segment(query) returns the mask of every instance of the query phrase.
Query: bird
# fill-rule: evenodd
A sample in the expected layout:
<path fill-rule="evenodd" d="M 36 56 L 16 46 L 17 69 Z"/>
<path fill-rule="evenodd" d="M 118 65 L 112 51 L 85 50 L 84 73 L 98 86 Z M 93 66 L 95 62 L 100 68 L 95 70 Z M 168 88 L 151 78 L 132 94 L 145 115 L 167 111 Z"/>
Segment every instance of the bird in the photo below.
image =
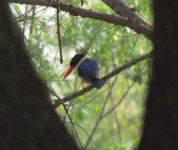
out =
<path fill-rule="evenodd" d="M 65 80 L 73 70 L 75 68 L 78 73 L 78 75 L 82 80 L 82 82 L 89 83 L 93 85 L 96 89 L 100 89 L 105 83 L 99 76 L 99 72 L 100 70 L 97 61 L 93 59 L 89 58 L 88 57 L 86 54 L 80 53 L 78 54 L 77 54 L 71 59 L 70 63 L 70 67 L 65 74 L 63 79 Z"/>

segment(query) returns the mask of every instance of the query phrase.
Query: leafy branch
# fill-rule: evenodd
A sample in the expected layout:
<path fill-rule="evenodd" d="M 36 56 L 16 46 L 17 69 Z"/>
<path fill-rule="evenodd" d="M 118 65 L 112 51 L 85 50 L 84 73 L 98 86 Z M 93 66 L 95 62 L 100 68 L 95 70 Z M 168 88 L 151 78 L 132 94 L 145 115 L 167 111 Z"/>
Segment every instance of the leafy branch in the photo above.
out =
<path fill-rule="evenodd" d="M 62 3 L 60 1 L 59 5 L 55 0 L 47 0 L 49 1 L 43 0 L 7 0 L 12 3 L 26 4 L 33 5 L 37 5 L 51 7 L 58 9 L 60 6 L 60 10 L 63 11 L 67 12 L 71 15 L 76 16 L 80 16 L 84 18 L 89 18 L 107 22 L 107 23 L 111 23 L 115 25 L 120 25 L 124 27 L 128 27 L 138 33 L 140 33 L 144 35 L 149 39 L 152 40 L 153 29 L 147 22 L 147 25 L 143 24 L 143 20 L 141 24 L 140 21 L 142 19 L 137 19 L 142 17 L 138 17 L 138 15 L 132 15 L 133 18 L 131 19 L 130 17 L 128 18 L 124 16 L 121 16 L 117 15 L 117 16 L 109 14 L 101 13 L 91 10 L 89 10 Z M 111 3 L 107 3 L 107 0 L 103 0 L 107 5 L 111 6 L 111 8 L 115 10 L 116 8 L 111 5 L 109 4 Z M 134 12 L 131 14 L 135 14 Z M 137 21 L 132 21 L 135 20 Z M 119 6 L 118 4 L 117 6 Z M 120 10 L 122 10 L 121 8 Z"/>
<path fill-rule="evenodd" d="M 106 81 L 117 75 L 121 72 L 130 67 L 142 61 L 152 57 L 153 55 L 153 51 L 152 51 L 148 53 L 138 57 L 132 60 L 117 68 L 110 73 L 106 75 L 101 79 L 105 81 Z M 69 101 L 88 92 L 94 88 L 92 85 L 89 86 L 81 90 L 76 92 L 61 99 L 62 98 L 60 98 L 56 100 L 55 99 L 55 104 L 53 104 L 54 108 L 56 108 L 63 103 L 60 102 L 62 101 L 64 103 Z"/>

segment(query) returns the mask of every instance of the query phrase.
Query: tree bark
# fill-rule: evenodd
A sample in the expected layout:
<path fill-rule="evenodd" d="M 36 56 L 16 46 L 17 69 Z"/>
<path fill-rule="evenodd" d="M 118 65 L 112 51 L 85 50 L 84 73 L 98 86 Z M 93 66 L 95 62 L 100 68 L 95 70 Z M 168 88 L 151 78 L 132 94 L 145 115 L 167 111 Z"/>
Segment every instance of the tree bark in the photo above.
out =
<path fill-rule="evenodd" d="M 1 1 L 0 4 L 0 68 L 0 149 L 3 150 L 76 150 L 78 149 L 74 141 L 70 136 L 51 105 L 49 100 L 49 96 L 45 84 L 40 80 L 35 71 L 30 60 L 25 51 L 25 45 L 23 41 L 23 37 L 20 30 L 15 22 L 14 22 L 6 2 Z"/>
<path fill-rule="evenodd" d="M 154 53 L 153 70 L 153 74 L 152 79 L 150 85 L 148 97 L 146 103 L 146 110 L 145 121 L 143 129 L 143 133 L 140 144 L 138 150 L 178 150 L 178 21 L 177 17 L 178 11 L 178 1 L 174 0 L 170 1 L 166 0 L 158 1 L 160 0 L 153 0 L 154 12 L 154 25 L 155 29 L 154 38 L 154 47 L 155 51 Z"/>

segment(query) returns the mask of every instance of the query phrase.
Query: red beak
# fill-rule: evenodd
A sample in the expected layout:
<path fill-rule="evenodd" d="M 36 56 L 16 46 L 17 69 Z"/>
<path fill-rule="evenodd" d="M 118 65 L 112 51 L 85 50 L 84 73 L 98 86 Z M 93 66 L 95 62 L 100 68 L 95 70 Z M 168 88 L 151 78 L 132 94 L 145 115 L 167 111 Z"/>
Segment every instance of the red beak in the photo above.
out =
<path fill-rule="evenodd" d="M 63 79 L 63 80 L 67 78 L 68 75 L 72 72 L 75 67 L 73 66 L 71 66 L 67 71 Z"/>

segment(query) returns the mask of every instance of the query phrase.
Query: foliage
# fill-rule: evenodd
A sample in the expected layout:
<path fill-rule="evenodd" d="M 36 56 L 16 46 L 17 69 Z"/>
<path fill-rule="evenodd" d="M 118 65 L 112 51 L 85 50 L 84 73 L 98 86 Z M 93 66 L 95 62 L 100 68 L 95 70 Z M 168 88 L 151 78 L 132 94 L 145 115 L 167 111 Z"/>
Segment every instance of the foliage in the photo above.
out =
<path fill-rule="evenodd" d="M 126 27 L 116 26 L 97 20 L 93 20 L 84 18 L 71 16 L 65 12 L 60 12 L 60 25 L 62 35 L 61 40 L 64 59 L 64 64 L 60 64 L 59 59 L 58 41 L 57 36 L 56 13 L 55 9 L 38 6 L 23 6 L 12 3 L 11 7 L 16 18 L 24 33 L 28 51 L 35 65 L 37 71 L 47 84 L 49 88 L 54 90 L 59 97 L 64 97 L 82 88 L 81 87 L 80 81 L 74 72 L 67 81 L 62 80 L 63 76 L 69 65 L 70 58 L 77 52 L 87 53 L 91 57 L 97 59 L 101 67 L 101 77 L 127 62 L 151 50 L 152 48 L 151 42 L 142 35 L 139 34 Z M 87 149 L 92 150 L 100 149 L 103 150 L 130 150 L 134 148 L 138 142 L 141 132 L 144 98 L 146 94 L 147 83 L 151 73 L 150 72 L 151 61 L 144 61 L 118 75 L 118 79 L 112 79 L 100 90 L 93 90 L 86 94 L 79 97 L 68 103 L 67 108 L 75 127 L 76 133 L 71 122 L 62 106 L 60 106 L 57 110 L 71 133 L 76 139 L 81 147 L 85 146 L 86 142 L 89 138 L 95 125 L 97 127 L 90 142 Z M 131 7 L 135 8 L 148 22 L 152 22 L 152 17 L 150 5 L 150 1 L 142 0 L 137 0 L 133 1 L 129 0 L 124 0 Z M 112 10 L 99 0 L 87 0 L 82 8 L 91 9 L 96 11 L 113 14 L 115 12 Z M 118 107 L 102 118 L 100 114 L 105 103 L 106 105 L 101 115 L 103 115 L 120 101 Z M 76 0 L 72 0 L 71 3 L 76 6 L 80 6 L 80 1 Z M 100 118 L 97 126 L 96 125 L 98 118 Z M 109 100 L 107 102 L 106 101 L 107 96 Z"/>

